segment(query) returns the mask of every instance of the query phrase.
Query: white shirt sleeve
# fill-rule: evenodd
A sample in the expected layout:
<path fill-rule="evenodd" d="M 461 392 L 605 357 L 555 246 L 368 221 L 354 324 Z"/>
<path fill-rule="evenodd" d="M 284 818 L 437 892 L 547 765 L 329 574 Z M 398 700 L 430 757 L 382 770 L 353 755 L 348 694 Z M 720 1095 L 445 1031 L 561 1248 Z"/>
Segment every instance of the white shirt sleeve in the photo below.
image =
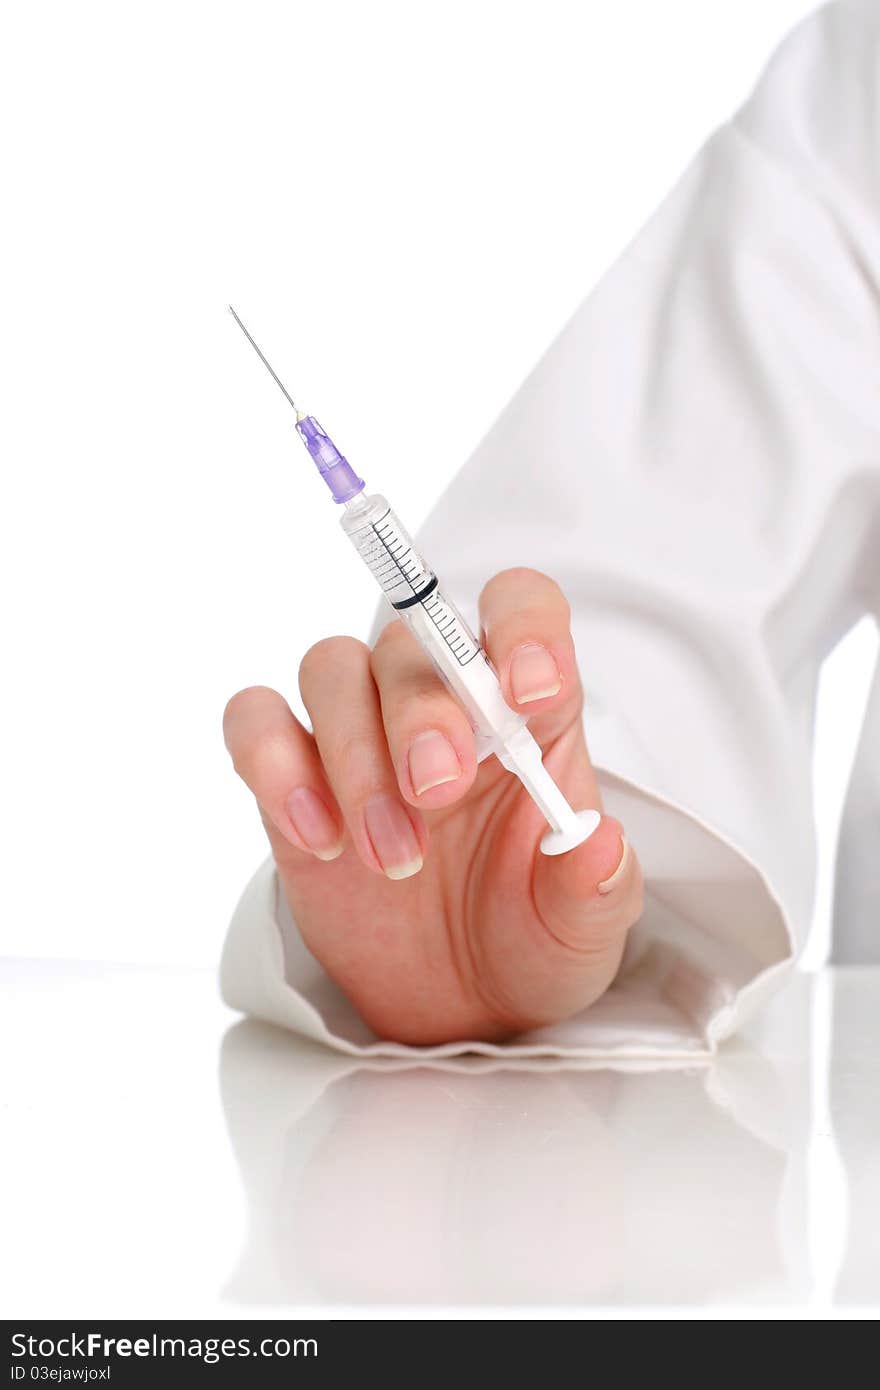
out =
<path fill-rule="evenodd" d="M 857 0 L 821 9 L 785 40 L 745 108 L 710 140 L 669 197 L 571 321 L 440 501 L 420 539 L 452 597 L 467 610 L 489 575 L 511 565 L 530 565 L 556 577 L 569 598 L 586 695 L 586 730 L 607 810 L 621 819 L 646 871 L 646 905 L 613 988 L 584 1014 L 501 1046 L 469 1043 L 417 1049 L 377 1041 L 303 945 L 268 864 L 249 886 L 233 920 L 224 955 L 221 985 L 227 1002 L 351 1052 L 443 1054 L 464 1050 L 661 1059 L 706 1057 L 783 976 L 810 924 L 814 869 L 811 770 L 812 719 L 819 667 L 832 644 L 860 614 L 878 609 L 880 501 L 880 5 Z M 872 724 L 876 769 L 880 719 Z M 880 792 L 874 775 L 874 824 Z"/>

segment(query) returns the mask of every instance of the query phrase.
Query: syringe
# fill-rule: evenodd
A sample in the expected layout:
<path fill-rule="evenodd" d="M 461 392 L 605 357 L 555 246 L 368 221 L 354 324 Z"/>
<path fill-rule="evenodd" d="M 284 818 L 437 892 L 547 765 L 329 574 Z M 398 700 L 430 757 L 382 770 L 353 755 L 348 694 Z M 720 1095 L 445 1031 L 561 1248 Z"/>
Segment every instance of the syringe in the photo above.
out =
<path fill-rule="evenodd" d="M 412 539 L 382 495 L 364 495 L 365 485 L 314 417 L 301 411 L 230 304 L 229 311 L 295 411 L 296 428 L 335 502 L 344 506 L 340 524 L 388 600 L 397 617 L 407 625 L 431 659 L 443 681 L 461 703 L 474 730 L 479 761 L 493 753 L 507 770 L 515 774 L 551 826 L 540 842 L 544 854 L 561 854 L 584 842 L 600 824 L 600 813 L 590 809 L 575 813 L 543 764 L 541 749 L 529 731 L 525 717 L 511 709 L 505 699 L 497 675 L 485 651 L 458 610 L 440 589 L 437 576 L 415 549 Z"/>

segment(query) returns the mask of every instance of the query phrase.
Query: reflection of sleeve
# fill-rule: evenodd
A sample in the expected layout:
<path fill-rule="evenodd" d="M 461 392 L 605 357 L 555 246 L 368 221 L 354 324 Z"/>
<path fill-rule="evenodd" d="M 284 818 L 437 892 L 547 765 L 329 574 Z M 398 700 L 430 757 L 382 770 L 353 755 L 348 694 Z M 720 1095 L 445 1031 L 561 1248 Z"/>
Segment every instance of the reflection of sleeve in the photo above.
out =
<path fill-rule="evenodd" d="M 836 868 L 834 915 L 833 961 L 839 964 L 880 964 L 880 667 L 878 663 L 868 704 L 843 816 Z M 875 589 L 875 613 L 880 609 L 879 595 Z"/>
<path fill-rule="evenodd" d="M 509 565 L 532 565 L 557 577 L 570 600 L 586 693 L 588 738 L 608 809 L 623 820 L 647 871 L 647 905 L 616 986 L 586 1014 L 531 1040 L 551 1050 L 694 1053 L 730 1032 L 780 975 L 808 924 L 812 900 L 811 723 L 818 668 L 831 643 L 877 598 L 880 471 L 880 188 L 877 90 L 880 12 L 865 2 L 830 6 L 806 22 L 784 43 L 745 109 L 710 140 L 668 199 L 569 324 L 435 509 L 422 538 L 450 593 L 467 605 L 492 573 Z M 290 923 L 277 923 L 266 904 L 238 912 L 224 959 L 224 989 L 229 1002 L 332 1040 L 316 991 L 329 990 Z M 369 1037 L 331 988 L 334 1037 L 359 1045 Z"/>

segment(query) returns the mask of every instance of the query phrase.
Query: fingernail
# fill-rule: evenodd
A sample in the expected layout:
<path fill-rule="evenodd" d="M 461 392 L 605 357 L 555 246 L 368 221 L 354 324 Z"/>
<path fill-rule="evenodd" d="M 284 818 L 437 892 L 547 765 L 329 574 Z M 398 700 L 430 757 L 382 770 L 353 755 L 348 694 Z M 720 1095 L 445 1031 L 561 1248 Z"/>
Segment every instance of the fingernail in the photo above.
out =
<path fill-rule="evenodd" d="M 517 704 L 523 704 L 552 696 L 558 693 L 562 684 L 561 674 L 555 659 L 547 649 L 537 644 L 526 644 L 519 648 L 512 657 L 510 669 L 510 683 L 512 693 Z"/>
<path fill-rule="evenodd" d="M 374 851 L 386 876 L 394 880 L 404 879 L 417 873 L 422 867 L 422 856 L 413 825 L 403 806 L 395 796 L 388 794 L 381 794 L 368 801 L 364 814 L 367 832 Z"/>
<path fill-rule="evenodd" d="M 322 799 L 311 788 L 299 787 L 291 793 L 287 801 L 287 810 L 296 832 L 308 849 L 320 859 L 326 861 L 334 860 L 342 853 L 343 845 L 339 829 L 333 817 Z"/>
<path fill-rule="evenodd" d="M 415 794 L 419 795 L 432 788 L 458 779 L 461 774 L 461 767 L 458 756 L 451 742 L 440 731 L 432 730 L 418 735 L 409 747 L 408 760 L 410 777 Z"/>
<path fill-rule="evenodd" d="M 628 865 L 631 853 L 629 842 L 623 837 L 621 858 L 615 871 L 606 881 L 597 884 L 599 894 L 609 894 L 615 888 L 625 875 Z"/>

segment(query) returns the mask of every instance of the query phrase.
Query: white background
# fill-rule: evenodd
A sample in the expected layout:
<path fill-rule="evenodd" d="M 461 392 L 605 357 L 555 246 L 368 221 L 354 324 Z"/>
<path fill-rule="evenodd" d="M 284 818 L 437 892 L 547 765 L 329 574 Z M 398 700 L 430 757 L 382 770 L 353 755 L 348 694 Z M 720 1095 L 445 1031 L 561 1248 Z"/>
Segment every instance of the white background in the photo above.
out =
<path fill-rule="evenodd" d="M 264 850 L 256 816 L 223 751 L 219 723 L 226 696 L 245 683 L 270 682 L 294 698 L 298 658 L 311 642 L 332 630 L 365 634 L 375 597 L 335 526 L 335 513 L 293 434 L 291 414 L 224 310 L 230 298 L 302 401 L 319 415 L 360 470 L 415 526 L 575 306 L 643 222 L 711 130 L 743 100 L 782 33 L 813 6 L 802 0 L 544 0 L 527 3 L 185 3 L 139 5 L 34 3 L 7 8 L 0 45 L 3 158 L 3 552 L 5 608 L 3 872 L 5 899 L 0 949 L 8 953 L 155 961 L 213 962 L 234 900 Z M 826 832 L 844 785 L 873 638 L 866 626 L 853 637 L 823 692 L 819 755 Z"/>

